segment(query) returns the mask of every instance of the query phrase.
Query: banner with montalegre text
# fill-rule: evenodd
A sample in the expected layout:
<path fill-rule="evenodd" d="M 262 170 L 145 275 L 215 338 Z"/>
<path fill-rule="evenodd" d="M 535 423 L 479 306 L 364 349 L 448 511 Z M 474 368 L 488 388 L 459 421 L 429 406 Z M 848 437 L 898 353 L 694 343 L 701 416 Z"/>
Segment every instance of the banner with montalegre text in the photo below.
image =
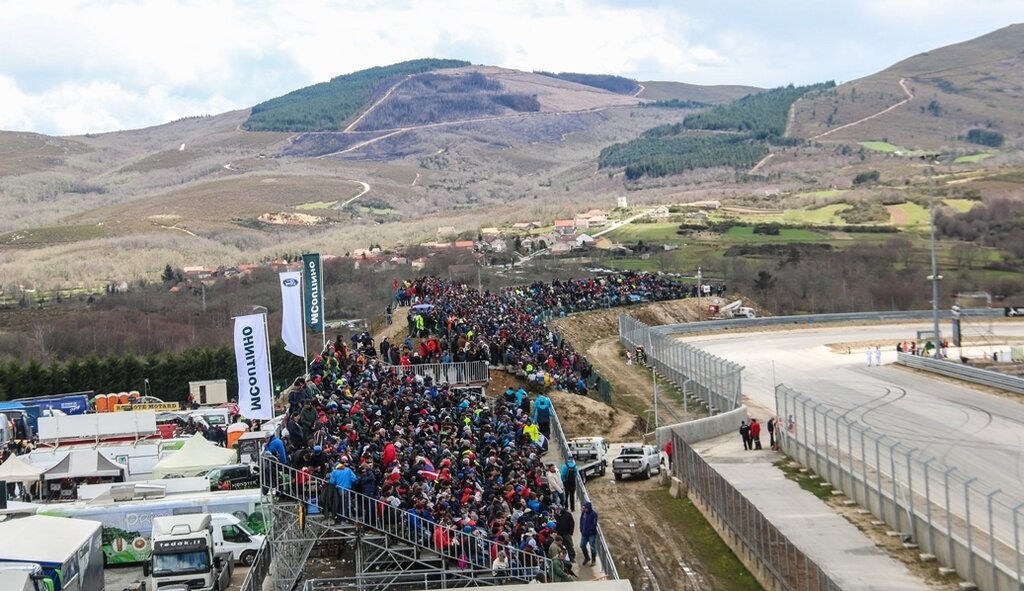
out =
<path fill-rule="evenodd" d="M 295 355 L 305 358 L 303 314 L 302 297 L 301 272 L 283 272 L 279 274 L 282 299 L 282 339 L 285 345 L 285 350 Z"/>
<path fill-rule="evenodd" d="M 303 266 L 305 313 L 305 322 L 308 327 L 321 332 L 324 328 L 324 320 L 323 316 L 324 304 L 323 281 L 321 258 L 319 253 L 302 254 Z"/>
<path fill-rule="evenodd" d="M 271 375 L 270 361 L 268 351 L 265 317 L 262 313 L 235 317 L 234 332 L 234 345 L 239 388 L 238 397 L 239 412 L 243 417 L 251 419 L 268 420 L 273 418 Z"/>

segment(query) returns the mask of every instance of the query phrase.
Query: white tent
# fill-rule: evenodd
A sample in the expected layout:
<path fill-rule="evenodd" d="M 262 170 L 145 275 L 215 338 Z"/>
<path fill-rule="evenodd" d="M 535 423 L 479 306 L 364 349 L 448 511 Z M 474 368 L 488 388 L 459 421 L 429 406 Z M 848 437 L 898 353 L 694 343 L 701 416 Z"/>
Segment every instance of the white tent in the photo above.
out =
<path fill-rule="evenodd" d="M 66 456 L 55 465 L 43 472 L 42 476 L 43 480 L 55 480 L 67 478 L 108 477 L 118 478 L 123 481 L 126 470 L 125 466 L 112 461 L 94 449 L 75 449 L 68 452 Z"/>
<path fill-rule="evenodd" d="M 44 470 L 31 464 L 20 456 L 16 455 L 11 455 L 0 467 L 0 481 L 10 482 L 27 483 L 38 481 Z"/>
<path fill-rule="evenodd" d="M 236 462 L 236 454 L 234 450 L 220 447 L 208 441 L 200 434 L 196 434 L 184 443 L 178 451 L 161 459 L 153 468 L 153 477 L 162 478 L 168 475 L 183 476 L 194 476 L 213 468 Z"/>

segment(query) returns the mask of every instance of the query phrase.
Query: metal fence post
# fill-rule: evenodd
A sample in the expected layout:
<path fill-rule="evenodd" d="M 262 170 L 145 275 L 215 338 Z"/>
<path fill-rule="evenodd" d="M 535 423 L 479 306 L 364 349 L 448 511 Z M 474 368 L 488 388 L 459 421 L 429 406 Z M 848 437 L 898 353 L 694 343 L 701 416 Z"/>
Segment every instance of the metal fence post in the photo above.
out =
<path fill-rule="evenodd" d="M 1019 591 L 1024 587 L 1024 580 L 1022 580 L 1021 557 L 1020 534 L 1020 529 L 1018 517 L 1020 509 L 1024 507 L 1024 502 L 1017 504 L 1012 510 L 1014 533 L 1015 564 L 1017 589 Z"/>
<path fill-rule="evenodd" d="M 907 483 L 908 491 L 908 516 L 910 528 L 910 533 L 913 542 L 917 540 L 914 510 L 913 495 L 913 483 L 911 465 L 911 456 L 918 448 L 915 447 L 907 451 L 905 455 L 908 479 Z"/>
<path fill-rule="evenodd" d="M 882 440 L 887 437 L 883 434 L 874 439 L 875 443 L 875 465 L 878 503 L 880 516 L 883 521 L 885 520 L 885 505 L 881 478 L 882 474 L 880 458 L 880 449 Z"/>
<path fill-rule="evenodd" d="M 929 553 L 935 554 L 934 535 L 934 531 L 932 519 L 931 501 L 930 494 L 930 486 L 929 465 L 937 459 L 934 456 L 923 463 L 923 467 L 925 484 L 926 510 L 926 515 L 928 527 L 927 529 L 928 549 Z"/>
<path fill-rule="evenodd" d="M 955 560 L 953 544 L 952 525 L 952 512 L 950 502 L 950 493 L 949 478 L 950 474 L 956 470 L 955 467 L 950 467 L 945 470 L 943 475 L 944 483 L 944 495 L 946 514 L 946 527 L 948 559 L 951 566 L 955 569 Z"/>
<path fill-rule="evenodd" d="M 830 408 L 826 408 L 823 417 L 824 452 L 825 454 L 825 475 L 830 485 L 833 483 L 832 475 L 832 470 L 830 452 L 829 428 L 828 423 L 829 416 L 832 412 Z"/>
<path fill-rule="evenodd" d="M 813 444 L 815 457 L 814 472 L 820 475 L 820 467 L 818 459 L 819 458 L 818 445 L 817 413 L 818 403 L 812 402 L 813 406 L 812 407 L 813 434 L 814 440 Z"/>
<path fill-rule="evenodd" d="M 968 579 L 972 582 L 976 581 L 975 576 L 975 571 L 973 545 L 973 528 L 970 515 L 970 498 L 969 500 L 970 485 L 977 480 L 977 477 L 973 477 L 964 482 L 965 518 L 967 529 L 967 553 L 969 562 L 968 569 Z"/>
<path fill-rule="evenodd" d="M 997 576 L 997 562 L 995 554 L 995 544 L 994 527 L 992 502 L 995 495 L 1000 493 L 1002 489 L 997 489 L 987 494 L 987 503 L 989 527 L 989 553 L 991 565 L 992 589 L 998 589 Z"/>
<path fill-rule="evenodd" d="M 869 484 L 867 470 L 868 466 L 867 455 L 867 451 L 865 441 L 866 433 L 871 428 L 866 427 L 858 430 L 860 430 L 861 459 L 862 465 L 862 474 L 863 496 L 864 494 L 863 502 L 866 508 L 870 510 L 869 491 Z"/>
<path fill-rule="evenodd" d="M 898 502 L 897 473 L 896 474 L 895 452 L 896 448 L 901 444 L 897 441 L 893 445 L 889 446 L 892 489 L 893 498 L 892 505 L 895 522 L 895 530 L 900 532 L 900 522 Z"/>

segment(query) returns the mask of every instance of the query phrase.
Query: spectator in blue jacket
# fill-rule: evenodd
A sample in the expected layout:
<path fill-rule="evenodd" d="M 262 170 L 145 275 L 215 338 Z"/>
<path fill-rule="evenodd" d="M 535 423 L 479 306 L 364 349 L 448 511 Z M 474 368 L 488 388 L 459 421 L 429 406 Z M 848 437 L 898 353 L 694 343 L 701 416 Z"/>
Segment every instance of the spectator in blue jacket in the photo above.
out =
<path fill-rule="evenodd" d="M 598 513 L 594 510 L 591 502 L 588 501 L 583 503 L 583 507 L 580 516 L 580 529 L 581 539 L 580 544 L 582 553 L 584 557 L 582 565 L 592 564 L 596 562 L 596 539 L 598 523 Z M 588 544 L 590 549 L 588 554 Z"/>
<path fill-rule="evenodd" d="M 550 438 L 550 420 L 552 405 L 550 398 L 541 393 L 535 400 L 532 418 L 533 422 L 537 425 L 540 431 L 546 438 Z"/>

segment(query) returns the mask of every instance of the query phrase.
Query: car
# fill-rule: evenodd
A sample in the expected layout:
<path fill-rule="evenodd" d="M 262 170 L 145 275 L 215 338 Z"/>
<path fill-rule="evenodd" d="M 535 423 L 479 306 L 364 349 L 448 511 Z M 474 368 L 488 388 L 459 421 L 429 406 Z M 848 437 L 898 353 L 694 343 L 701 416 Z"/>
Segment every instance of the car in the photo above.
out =
<path fill-rule="evenodd" d="M 662 469 L 661 457 L 659 451 L 655 446 L 636 443 L 624 444 L 619 454 L 612 463 L 613 473 L 616 480 L 620 480 L 625 476 L 642 476 L 647 480 L 655 473 L 661 473 Z"/>
<path fill-rule="evenodd" d="M 234 464 L 211 469 L 207 474 L 210 484 L 211 491 L 222 490 L 228 490 L 258 488 L 260 485 L 259 475 L 250 464 Z"/>

